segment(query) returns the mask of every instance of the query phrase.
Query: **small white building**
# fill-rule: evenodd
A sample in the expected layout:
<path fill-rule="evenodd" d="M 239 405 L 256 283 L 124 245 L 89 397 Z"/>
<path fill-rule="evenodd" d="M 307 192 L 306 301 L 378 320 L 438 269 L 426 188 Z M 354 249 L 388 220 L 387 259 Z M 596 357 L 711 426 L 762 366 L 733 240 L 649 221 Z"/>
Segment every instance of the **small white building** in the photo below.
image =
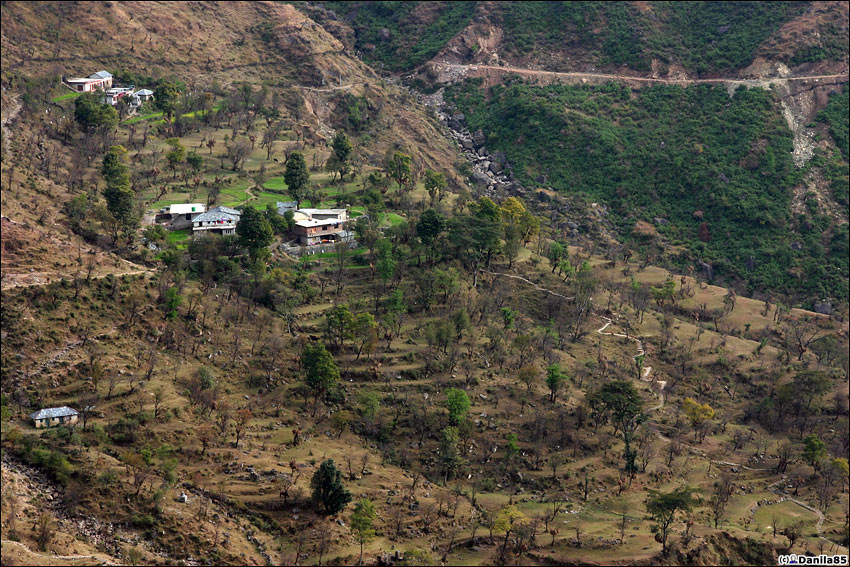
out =
<path fill-rule="evenodd" d="M 164 207 L 156 214 L 154 222 L 163 224 L 167 224 L 169 229 L 173 230 L 191 227 L 194 219 L 198 216 L 206 212 L 206 205 L 199 203 L 184 203 L 182 204 L 174 204 Z"/>
<path fill-rule="evenodd" d="M 121 87 L 109 88 L 104 92 L 103 99 L 104 104 L 108 104 L 114 106 L 125 97 L 130 97 L 132 107 L 135 101 L 135 107 L 139 105 L 138 99 L 134 95 L 133 91 L 134 87 L 130 86 L 131 87 Z"/>
<path fill-rule="evenodd" d="M 143 103 L 153 99 L 153 91 L 146 89 L 141 89 L 135 93 L 141 103 Z"/>
<path fill-rule="evenodd" d="M 40 428 L 49 427 L 57 425 L 69 425 L 76 424 L 80 416 L 77 411 L 67 406 L 54 408 L 45 408 L 31 414 L 30 417 L 33 421 L 36 428 Z"/>

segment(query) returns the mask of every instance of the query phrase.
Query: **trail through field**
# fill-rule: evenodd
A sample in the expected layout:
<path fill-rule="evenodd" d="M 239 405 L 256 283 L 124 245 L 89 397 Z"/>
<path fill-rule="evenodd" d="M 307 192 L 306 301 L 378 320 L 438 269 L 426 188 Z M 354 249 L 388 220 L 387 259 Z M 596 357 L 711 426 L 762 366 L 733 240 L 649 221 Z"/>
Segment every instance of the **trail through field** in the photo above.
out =
<path fill-rule="evenodd" d="M 19 99 L 19 97 L 16 93 L 15 95 L 10 95 L 11 103 L 11 107 L 7 115 L 2 120 L 2 127 L 4 150 L 8 153 L 11 135 L 7 125 L 16 118 L 22 108 L 22 104 Z"/>
<path fill-rule="evenodd" d="M 548 289 L 544 288 L 537 284 L 525 278 L 520 276 L 496 272 L 492 272 L 487 270 L 481 270 L 482 273 L 485 273 L 519 280 L 533 286 L 538 290 L 567 300 L 574 300 L 576 297 L 567 297 L 561 294 Z"/>
<path fill-rule="evenodd" d="M 53 273 L 39 272 L 30 272 L 32 273 L 12 274 L 4 274 L 2 282 L 2 290 L 8 290 L 16 288 L 46 286 L 61 280 L 64 276 Z M 151 273 L 155 271 L 150 268 L 145 268 L 131 262 L 124 260 L 128 263 L 138 268 L 123 271 L 113 272 L 90 277 L 91 280 L 99 280 L 111 276 L 118 277 Z M 21 281 L 25 278 L 34 278 L 36 281 Z M 43 281 L 38 279 L 43 277 Z"/>
<path fill-rule="evenodd" d="M 605 332 L 606 328 L 614 323 L 613 319 L 603 316 L 599 317 L 606 322 L 603 326 L 597 330 L 597 333 L 604 335 L 625 338 L 632 341 L 637 342 L 638 352 L 633 358 L 635 360 L 639 357 L 645 356 L 646 354 L 643 342 L 640 338 L 630 336 L 626 334 Z M 646 382 L 653 382 L 649 377 L 652 370 L 652 366 L 644 366 L 642 372 L 641 379 Z M 656 381 L 653 381 L 659 384 L 659 389 L 664 390 L 667 383 L 666 381 Z M 657 406 L 659 409 L 663 404 L 663 395 L 661 405 Z"/>
<path fill-rule="evenodd" d="M 792 502 L 817 515 L 818 519 L 816 526 L 819 538 L 831 544 L 835 543 L 822 535 L 822 525 L 825 520 L 824 514 L 812 505 L 796 499 L 780 488 L 773 488 L 777 485 L 784 483 L 784 478 L 766 487 L 769 491 L 772 487 L 774 492 L 783 496 L 785 500 Z M 688 451 L 704 458 L 717 465 L 732 467 L 753 471 L 772 471 L 774 467 L 753 467 L 739 463 L 728 461 L 713 459 L 703 450 L 687 444 L 682 444 Z M 599 334 L 624 338 L 634 341 L 638 343 L 638 354 L 633 357 L 646 356 L 642 341 L 638 338 L 619 333 L 605 332 L 605 329 L 614 323 L 612 319 L 602 316 L 605 324 L 597 330 Z M 648 409 L 649 413 L 656 411 L 664 406 L 665 399 L 663 390 L 666 386 L 666 381 L 656 381 L 660 385 L 658 393 L 660 403 Z M 649 377 L 652 367 L 648 366 L 644 368 L 642 380 L 650 382 Z M 661 440 L 671 444 L 671 439 L 659 433 L 657 437 Z"/>
<path fill-rule="evenodd" d="M 61 555 L 45 554 L 31 550 L 31 549 L 22 543 L 15 541 L 6 539 L 2 539 L 2 545 L 16 547 L 28 554 L 46 560 L 66 560 L 70 561 L 83 560 L 95 560 L 99 561 L 98 565 L 118 565 L 101 556 L 93 555 Z"/>
<path fill-rule="evenodd" d="M 353 84 L 347 84 L 335 87 L 321 88 L 308 87 L 304 86 L 299 86 L 299 88 L 313 92 L 333 92 L 341 90 L 347 90 L 353 87 L 355 85 Z"/>

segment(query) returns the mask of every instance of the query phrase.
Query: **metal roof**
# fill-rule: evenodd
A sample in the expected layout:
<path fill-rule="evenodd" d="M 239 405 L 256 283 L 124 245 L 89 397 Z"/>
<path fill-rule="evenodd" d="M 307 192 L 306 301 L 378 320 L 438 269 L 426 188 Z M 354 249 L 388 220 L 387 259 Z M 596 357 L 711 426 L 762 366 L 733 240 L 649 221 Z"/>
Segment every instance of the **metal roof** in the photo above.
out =
<path fill-rule="evenodd" d="M 347 213 L 347 209 L 330 209 L 308 208 L 302 208 L 297 210 L 311 217 L 315 215 L 338 215 L 342 214 Z"/>
<path fill-rule="evenodd" d="M 294 223 L 298 226 L 305 227 L 316 227 L 321 226 L 342 224 L 344 221 L 337 219 L 311 219 L 307 220 L 301 220 Z"/>
<path fill-rule="evenodd" d="M 231 208 L 223 206 L 217 206 L 213 208 L 208 212 L 218 212 L 227 214 L 239 217 L 241 216 L 241 211 Z"/>
<path fill-rule="evenodd" d="M 154 94 L 152 90 L 146 89 L 142 89 L 138 91 L 134 94 L 141 96 L 151 96 Z"/>
<path fill-rule="evenodd" d="M 46 419 L 78 415 L 77 411 L 67 406 L 62 406 L 62 407 L 42 409 L 30 415 L 31 419 L 35 420 Z"/>
<path fill-rule="evenodd" d="M 199 203 L 185 203 L 183 204 L 173 204 L 166 208 L 169 214 L 175 215 L 180 215 L 190 213 L 202 213 L 206 211 L 206 205 Z"/>
<path fill-rule="evenodd" d="M 231 222 L 238 222 L 240 217 L 239 216 L 213 210 L 201 214 L 191 219 L 194 223 L 226 221 Z"/>
<path fill-rule="evenodd" d="M 101 79 L 109 78 L 113 76 L 112 74 L 104 70 L 98 72 L 91 75 L 90 74 L 90 78 Z"/>

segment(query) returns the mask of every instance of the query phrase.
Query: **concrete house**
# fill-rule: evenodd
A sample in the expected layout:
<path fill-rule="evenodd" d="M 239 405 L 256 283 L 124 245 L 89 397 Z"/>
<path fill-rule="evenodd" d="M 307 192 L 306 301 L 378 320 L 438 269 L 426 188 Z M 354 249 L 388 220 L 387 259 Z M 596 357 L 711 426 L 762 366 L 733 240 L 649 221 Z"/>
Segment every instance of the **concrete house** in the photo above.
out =
<path fill-rule="evenodd" d="M 197 216 L 192 219 L 193 229 L 193 236 L 208 233 L 223 234 L 235 234 L 235 230 L 241 216 L 241 212 L 234 209 L 222 206 L 219 206 Z"/>
<path fill-rule="evenodd" d="M 77 411 L 67 406 L 54 408 L 45 408 L 31 414 L 30 417 L 33 421 L 36 428 L 40 428 L 49 427 L 57 425 L 69 425 L 76 424 L 80 416 Z"/>
<path fill-rule="evenodd" d="M 112 88 L 113 76 L 106 71 L 100 71 L 87 77 L 69 78 L 63 78 L 63 84 L 77 92 L 91 92 L 95 90 L 106 90 Z"/>
<path fill-rule="evenodd" d="M 206 212 L 206 205 L 199 203 L 186 203 L 184 204 L 173 204 L 162 208 L 156 215 L 154 221 L 159 224 L 166 224 L 168 229 L 174 230 L 193 227 L 192 221 L 198 216 Z"/>
<path fill-rule="evenodd" d="M 141 102 L 137 94 L 133 92 L 134 86 L 128 87 L 116 87 L 107 89 L 104 93 L 102 100 L 103 103 L 115 106 L 121 101 L 126 98 L 129 102 L 130 107 L 134 109 L 141 105 Z"/>
<path fill-rule="evenodd" d="M 352 239 L 353 234 L 344 227 L 349 220 L 347 209 L 322 209 L 306 208 L 293 210 L 293 219 L 295 223 L 293 233 L 297 238 L 300 244 L 308 246 L 325 243 L 330 243 L 342 240 L 347 241 Z"/>

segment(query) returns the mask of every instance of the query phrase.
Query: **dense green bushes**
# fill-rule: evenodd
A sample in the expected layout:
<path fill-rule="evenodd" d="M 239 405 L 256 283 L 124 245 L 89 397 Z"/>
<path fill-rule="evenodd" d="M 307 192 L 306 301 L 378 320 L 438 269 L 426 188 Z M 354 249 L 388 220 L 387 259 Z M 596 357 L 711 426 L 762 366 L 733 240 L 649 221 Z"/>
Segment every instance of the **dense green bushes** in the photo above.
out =
<path fill-rule="evenodd" d="M 410 2 L 390 1 L 386 2 L 324 2 L 325 6 L 340 15 L 349 15 L 357 37 L 357 48 L 364 51 L 363 57 L 366 61 L 383 65 L 386 69 L 394 71 L 411 69 L 431 58 L 468 24 L 475 9 L 476 2 L 468 1 L 446 2 L 435 2 L 427 9 L 438 11 L 435 18 L 422 14 L 422 2 Z M 385 29 L 389 31 L 388 35 L 381 33 Z"/>
<path fill-rule="evenodd" d="M 848 116 L 850 116 L 850 91 L 846 84 L 841 92 L 832 94 L 828 104 L 825 109 L 818 114 L 818 121 L 828 124 L 830 133 L 846 161 L 850 152 L 850 125 L 848 125 Z"/>
<path fill-rule="evenodd" d="M 769 289 L 783 293 L 846 298 L 847 260 L 835 254 L 846 247 L 846 233 L 832 228 L 827 218 L 792 219 L 790 213 L 791 188 L 801 180 L 801 172 L 792 165 L 792 136 L 769 91 L 739 89 L 731 98 L 724 87 L 698 86 L 685 89 L 677 86 L 657 86 L 634 93 L 622 85 L 533 87 L 522 84 L 494 87 L 491 100 L 485 101 L 477 84 L 470 82 L 447 89 L 446 98 L 466 114 L 470 130 L 481 128 L 487 133 L 487 148 L 506 152 L 519 180 L 532 187 L 541 174 L 548 185 L 562 191 L 582 193 L 591 199 L 607 202 L 626 239 L 637 220 L 651 221 L 668 241 L 684 243 L 687 250 L 673 258 L 679 270 L 703 261 L 713 265 L 715 275 L 727 282 L 745 280 L 751 294 Z"/>
<path fill-rule="evenodd" d="M 67 484 L 75 470 L 64 454 L 49 447 L 33 436 L 25 435 L 13 443 L 13 451 L 26 463 L 42 470 L 54 480 L 63 485 Z"/>
<path fill-rule="evenodd" d="M 567 2 L 500 2 L 495 8 L 505 34 L 503 45 L 507 51 L 522 54 L 579 48 L 597 56 L 600 64 L 627 65 L 636 70 L 647 70 L 652 59 L 657 59 L 665 63 L 678 63 L 697 73 L 728 71 L 748 65 L 761 44 L 786 21 L 804 9 L 801 2 L 652 2 L 647 10 L 640 10 L 630 2 Z"/>
<path fill-rule="evenodd" d="M 747 65 L 752 61 L 756 48 L 787 20 L 803 10 L 804 2 L 748 2 L 728 1 L 724 2 L 653 2 L 654 9 L 663 8 L 662 18 L 667 21 L 647 38 L 647 55 L 660 57 L 665 60 L 678 60 L 689 70 L 700 73 L 738 69 Z"/>
<path fill-rule="evenodd" d="M 786 22 L 806 10 L 805 2 L 678 2 L 656 1 L 640 7 L 628 2 L 525 1 L 489 3 L 483 10 L 490 21 L 499 24 L 504 35 L 498 49 L 516 56 L 538 55 L 548 62 L 553 52 L 577 55 L 576 59 L 603 65 L 626 65 L 635 70 L 648 70 L 653 58 L 664 64 L 677 63 L 698 74 L 727 72 L 748 66 L 763 43 Z M 430 3 L 387 1 L 383 2 L 322 2 L 325 7 L 348 19 L 356 33 L 356 45 L 367 62 L 379 64 L 391 71 L 410 70 L 433 57 L 468 24 L 476 10 L 476 1 Z M 802 46 L 787 61 L 794 64 L 830 58 L 840 59 L 846 50 L 846 29 L 828 25 L 820 34 L 817 44 Z"/>

